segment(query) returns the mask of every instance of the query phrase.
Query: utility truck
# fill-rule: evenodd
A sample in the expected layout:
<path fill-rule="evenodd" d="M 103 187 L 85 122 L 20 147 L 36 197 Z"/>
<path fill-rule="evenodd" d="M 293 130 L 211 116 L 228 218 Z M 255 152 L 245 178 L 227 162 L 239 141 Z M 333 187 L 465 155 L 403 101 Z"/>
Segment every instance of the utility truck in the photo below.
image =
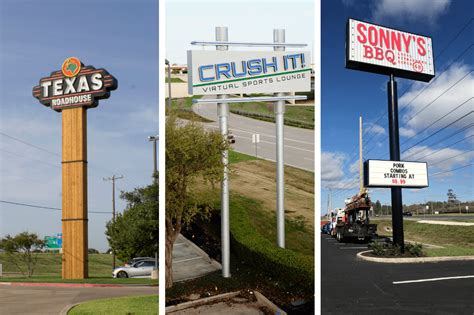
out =
<path fill-rule="evenodd" d="M 345 200 L 345 208 L 337 212 L 336 232 L 336 238 L 339 242 L 343 242 L 349 240 L 370 241 L 372 238 L 377 237 L 377 224 L 371 224 L 369 218 L 369 211 L 371 208 L 371 201 L 368 195 L 367 191 L 363 191 L 350 198 Z"/>

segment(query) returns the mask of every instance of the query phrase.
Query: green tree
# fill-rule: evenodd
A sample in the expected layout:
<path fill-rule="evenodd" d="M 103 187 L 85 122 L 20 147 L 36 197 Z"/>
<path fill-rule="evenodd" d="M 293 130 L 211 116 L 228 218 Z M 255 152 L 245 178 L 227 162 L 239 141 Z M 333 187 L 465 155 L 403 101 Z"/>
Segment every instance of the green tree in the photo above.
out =
<path fill-rule="evenodd" d="M 125 261 L 137 256 L 148 256 L 153 257 L 158 250 L 158 182 L 156 179 L 153 184 L 143 188 L 137 188 L 130 192 L 121 192 L 121 198 L 127 202 L 126 209 L 117 215 L 115 220 L 110 220 L 107 224 L 105 232 L 110 246 L 114 251 L 119 259 Z"/>
<path fill-rule="evenodd" d="M 0 240 L 0 248 L 4 250 L 12 263 L 16 265 L 23 275 L 30 277 L 33 275 L 34 269 L 38 259 L 38 255 L 45 244 L 43 240 L 39 239 L 36 233 L 30 233 L 26 231 L 19 234 L 13 237 L 9 235 Z M 26 270 L 23 268 L 26 267 Z"/>
<path fill-rule="evenodd" d="M 374 212 L 377 214 L 381 214 L 382 210 L 382 206 L 380 201 L 378 199 L 375 203 L 374 208 Z"/>
<path fill-rule="evenodd" d="M 178 124 L 175 117 L 169 117 L 166 124 L 166 255 L 165 259 L 166 271 L 166 288 L 173 286 L 172 267 L 172 253 L 173 245 L 183 226 L 190 223 L 198 216 L 208 216 L 210 207 L 204 206 L 210 204 L 206 194 L 198 193 L 195 188 L 210 183 L 211 188 L 222 179 L 223 169 L 222 154 L 228 147 L 227 141 L 224 141 L 221 134 L 215 131 L 205 131 L 201 125 L 192 122 L 184 124 Z M 199 185 L 195 184 L 199 181 Z"/>

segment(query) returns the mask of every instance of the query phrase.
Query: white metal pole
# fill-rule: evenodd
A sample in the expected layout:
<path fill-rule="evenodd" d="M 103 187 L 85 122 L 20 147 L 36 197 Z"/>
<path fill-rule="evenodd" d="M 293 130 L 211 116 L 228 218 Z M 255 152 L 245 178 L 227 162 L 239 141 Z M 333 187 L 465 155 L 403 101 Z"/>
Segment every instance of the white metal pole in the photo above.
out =
<path fill-rule="evenodd" d="M 229 195 L 228 162 L 228 152 L 227 150 L 223 152 L 222 161 L 224 166 L 223 175 L 223 179 L 221 185 L 221 244 L 222 266 L 222 275 L 225 279 L 230 277 L 230 238 L 229 215 Z M 228 135 L 228 122 L 229 110 L 228 103 L 217 103 L 217 108 L 219 120 L 219 125 L 220 131 L 223 137 L 224 141 L 228 141 L 227 137 Z M 216 27 L 215 29 L 216 41 L 227 42 L 228 40 L 228 27 Z M 217 45 L 215 49 L 222 51 L 228 50 L 228 46 L 224 45 Z M 218 95 L 217 98 L 226 98 L 228 95 Z"/>
<path fill-rule="evenodd" d="M 276 208 L 277 224 L 277 243 L 280 248 L 285 248 L 285 225 L 284 202 L 284 123 L 285 101 L 276 101 L 274 107 L 276 130 L 276 150 L 277 186 L 276 185 L 277 199 Z M 273 29 L 273 41 L 275 44 L 280 43 L 285 43 L 285 29 Z M 274 51 L 285 51 L 285 46 L 274 45 Z M 284 93 L 276 93 L 276 96 L 284 96 Z"/>

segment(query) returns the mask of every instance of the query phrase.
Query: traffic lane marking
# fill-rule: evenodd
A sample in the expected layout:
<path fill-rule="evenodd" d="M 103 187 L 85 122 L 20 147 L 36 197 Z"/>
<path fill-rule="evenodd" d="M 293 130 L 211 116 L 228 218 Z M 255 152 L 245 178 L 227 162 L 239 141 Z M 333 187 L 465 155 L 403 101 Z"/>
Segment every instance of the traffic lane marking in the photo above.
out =
<path fill-rule="evenodd" d="M 312 150 L 310 150 L 298 147 L 288 145 L 284 145 L 285 148 L 288 148 L 295 149 L 311 153 L 314 153 L 314 149 Z M 234 137 L 247 140 L 252 142 L 252 138 L 240 135 L 233 133 Z M 266 141 L 267 140 L 262 140 L 258 143 L 265 143 L 274 146 L 276 145 L 276 142 Z M 287 140 L 286 138 L 285 140 Z"/>
<path fill-rule="evenodd" d="M 342 250 L 351 249 L 366 249 L 369 247 L 345 247 L 341 248 Z"/>
<path fill-rule="evenodd" d="M 474 275 L 468 275 L 466 276 L 462 276 L 444 277 L 434 278 L 422 279 L 414 280 L 396 281 L 392 282 L 394 285 L 401 284 L 420 283 L 423 282 L 445 281 L 448 280 L 467 279 L 474 278 Z"/>

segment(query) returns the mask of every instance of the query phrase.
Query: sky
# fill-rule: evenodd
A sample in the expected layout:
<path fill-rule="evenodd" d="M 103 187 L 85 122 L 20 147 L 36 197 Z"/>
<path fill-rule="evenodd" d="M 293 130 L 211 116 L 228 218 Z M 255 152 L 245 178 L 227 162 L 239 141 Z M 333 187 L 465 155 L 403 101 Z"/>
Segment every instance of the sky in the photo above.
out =
<path fill-rule="evenodd" d="M 110 181 L 103 181 L 104 176 L 123 175 L 124 179 L 117 181 L 116 210 L 122 212 L 126 204 L 118 198 L 119 192 L 150 184 L 153 170 L 153 146 L 146 137 L 158 134 L 158 2 L 153 0 L 125 1 L 116 0 L 75 2 L 56 0 L 1 0 L 0 8 L 0 200 L 61 208 L 61 115 L 42 105 L 32 95 L 32 88 L 38 84 L 40 78 L 48 76 L 52 71 L 59 70 L 63 61 L 70 56 L 78 57 L 84 64 L 107 69 L 118 81 L 118 89 L 112 92 L 109 99 L 101 100 L 97 108 L 88 110 L 88 184 L 89 211 L 106 212 L 111 211 L 112 190 Z M 61 233 L 61 212 L 0 203 L 0 237 L 25 231 L 36 232 L 40 237 Z M 111 219 L 111 214 L 89 213 L 89 247 L 104 251 L 109 247 L 104 233 L 106 222 Z"/>
<path fill-rule="evenodd" d="M 344 199 L 358 193 L 358 150 L 359 116 L 363 117 L 364 159 L 389 159 L 388 138 L 387 97 L 386 86 L 389 76 L 345 69 L 345 25 L 349 17 L 432 37 L 434 50 L 436 76 L 430 84 L 397 78 L 399 100 L 400 138 L 402 159 L 428 162 L 429 188 L 419 189 L 403 189 L 403 200 L 404 204 L 421 203 L 431 200 L 447 201 L 447 189 L 452 188 L 461 201 L 474 200 L 473 166 L 462 167 L 474 163 L 473 95 L 474 77 L 472 73 L 474 66 L 472 41 L 474 26 L 472 18 L 474 3 L 468 0 L 420 0 L 416 1 L 404 0 L 357 1 L 353 0 L 322 0 L 322 43 L 322 83 L 321 87 L 322 117 L 321 136 L 322 182 L 321 207 L 323 215 L 327 212 L 330 190 L 332 197 L 332 208 L 344 207 Z M 390 189 L 372 189 L 370 195 L 373 201 L 379 200 L 384 204 L 390 204 Z M 468 116 L 442 130 L 437 131 L 464 115 Z M 451 114 L 441 118 L 452 110 Z"/>
<path fill-rule="evenodd" d="M 273 42 L 273 29 L 285 29 L 286 43 L 304 43 L 309 45 L 304 50 L 314 51 L 314 5 L 312 0 L 286 1 L 262 0 L 243 0 L 239 1 L 225 0 L 218 1 L 166 0 L 166 58 L 173 64 L 186 64 L 186 50 L 199 50 L 203 47 L 189 45 L 191 41 L 215 41 L 215 26 L 227 26 L 229 41 L 250 42 Z M 231 48 L 231 50 L 272 50 L 272 48 L 255 47 L 250 49 L 243 47 Z M 204 47 L 208 49 L 215 50 L 215 47 Z"/>

